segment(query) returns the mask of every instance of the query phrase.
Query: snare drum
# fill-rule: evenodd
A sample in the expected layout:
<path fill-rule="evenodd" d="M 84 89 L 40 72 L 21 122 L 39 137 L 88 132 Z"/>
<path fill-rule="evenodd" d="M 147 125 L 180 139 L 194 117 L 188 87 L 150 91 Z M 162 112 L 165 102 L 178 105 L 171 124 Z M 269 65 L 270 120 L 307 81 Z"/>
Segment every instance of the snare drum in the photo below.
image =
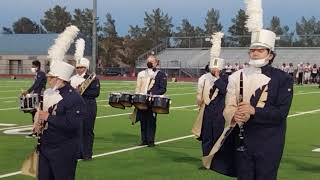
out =
<path fill-rule="evenodd" d="M 39 104 L 39 98 L 38 94 L 27 94 L 24 96 L 23 94 L 20 98 L 20 110 L 24 112 L 30 112 L 35 111 Z"/>
<path fill-rule="evenodd" d="M 121 93 L 119 100 L 119 103 L 123 105 L 125 107 L 131 107 L 132 105 L 132 94 L 126 93 Z"/>
<path fill-rule="evenodd" d="M 137 109 L 142 110 L 147 110 L 149 105 L 149 100 L 150 96 L 146 94 L 134 94 L 132 97 L 132 103 Z"/>
<path fill-rule="evenodd" d="M 109 105 L 115 108 L 125 109 L 125 107 L 120 103 L 119 102 L 121 94 L 119 93 L 111 93 L 109 97 Z"/>
<path fill-rule="evenodd" d="M 169 114 L 170 102 L 171 100 L 167 97 L 160 95 L 153 95 L 151 99 L 152 99 L 151 105 L 153 113 L 154 112 L 160 114 Z"/>

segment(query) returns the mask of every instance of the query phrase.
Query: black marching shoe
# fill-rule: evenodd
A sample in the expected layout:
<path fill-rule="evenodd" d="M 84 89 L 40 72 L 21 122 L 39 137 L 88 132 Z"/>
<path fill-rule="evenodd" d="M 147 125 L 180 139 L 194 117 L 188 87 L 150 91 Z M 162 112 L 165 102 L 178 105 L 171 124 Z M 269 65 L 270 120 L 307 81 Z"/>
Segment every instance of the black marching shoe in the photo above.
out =
<path fill-rule="evenodd" d="M 154 142 L 149 142 L 148 145 L 148 147 L 155 147 L 155 146 Z"/>
<path fill-rule="evenodd" d="M 92 159 L 92 157 L 85 157 L 84 156 L 83 161 L 91 161 Z"/>
<path fill-rule="evenodd" d="M 149 143 L 142 141 L 144 142 L 142 142 L 139 144 L 137 145 L 140 146 L 149 145 L 147 144 Z"/>

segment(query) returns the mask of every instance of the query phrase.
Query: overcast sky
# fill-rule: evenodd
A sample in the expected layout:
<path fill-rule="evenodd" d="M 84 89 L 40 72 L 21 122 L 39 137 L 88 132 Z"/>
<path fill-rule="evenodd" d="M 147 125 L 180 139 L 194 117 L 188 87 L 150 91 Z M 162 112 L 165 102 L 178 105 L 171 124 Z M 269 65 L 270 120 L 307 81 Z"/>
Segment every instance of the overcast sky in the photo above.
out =
<path fill-rule="evenodd" d="M 176 27 L 180 25 L 182 19 L 186 18 L 194 25 L 203 25 L 208 9 L 213 8 L 220 10 L 221 21 L 225 30 L 230 26 L 231 20 L 240 8 L 244 9 L 244 0 L 98 0 L 98 17 L 100 18 L 100 22 L 105 20 L 106 13 L 110 12 L 116 22 L 116 27 L 119 34 L 124 36 L 128 31 L 129 25 L 143 25 L 144 12 L 146 11 L 150 12 L 152 9 L 161 8 L 164 12 L 169 14 L 173 19 L 173 23 Z M 55 5 L 66 6 L 68 11 L 72 11 L 76 8 L 92 8 L 92 0 L 1 0 L 0 7 L 0 27 L 4 26 L 11 27 L 12 23 L 19 19 L 21 17 L 27 17 L 39 23 L 44 14 L 45 11 L 55 6 Z M 320 0 L 263 0 L 264 18 L 264 26 L 268 25 L 272 16 L 279 16 L 281 20 L 282 24 L 289 25 L 291 30 L 295 28 L 295 22 L 301 19 L 302 16 L 309 18 L 314 15 L 320 21 Z"/>

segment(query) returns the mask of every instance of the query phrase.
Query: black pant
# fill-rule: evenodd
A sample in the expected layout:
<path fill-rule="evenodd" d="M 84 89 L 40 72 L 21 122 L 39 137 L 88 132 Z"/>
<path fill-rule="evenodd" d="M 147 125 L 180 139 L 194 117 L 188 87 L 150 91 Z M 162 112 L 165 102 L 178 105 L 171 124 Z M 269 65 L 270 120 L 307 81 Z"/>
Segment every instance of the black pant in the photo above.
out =
<path fill-rule="evenodd" d="M 155 139 L 156 125 L 156 118 L 157 114 L 151 111 L 153 110 L 149 109 L 147 110 L 138 110 L 138 112 L 137 112 L 139 117 L 141 130 L 141 141 L 145 143 L 154 143 Z"/>
<path fill-rule="evenodd" d="M 299 84 L 302 85 L 303 83 L 303 73 L 299 73 L 298 76 L 298 86 Z"/>
<path fill-rule="evenodd" d="M 32 123 L 34 123 L 34 117 L 36 113 L 36 111 L 32 111 L 30 112 L 32 116 Z"/>
<path fill-rule="evenodd" d="M 96 101 L 94 100 L 84 100 L 86 101 L 87 111 L 87 116 L 84 120 L 82 126 L 82 132 L 83 130 L 82 137 L 82 146 L 81 144 L 82 152 L 82 158 L 91 158 L 93 154 L 94 133 L 95 119 L 96 119 L 97 109 Z"/>
<path fill-rule="evenodd" d="M 224 129 L 224 121 L 223 117 L 219 116 L 215 111 L 214 107 L 210 107 L 210 105 L 205 107 L 202 126 L 201 131 L 202 142 L 202 146 L 203 156 L 207 156 L 210 152 L 215 143 L 221 135 Z"/>
<path fill-rule="evenodd" d="M 39 161 L 39 165 L 38 180 L 73 180 L 75 179 L 75 175 L 77 163 L 77 158 L 79 145 L 78 142 L 74 141 L 75 142 L 67 142 L 69 143 L 59 145 L 59 147 L 41 147 L 40 150 Z"/>
<path fill-rule="evenodd" d="M 277 178 L 277 173 L 280 161 L 274 158 L 273 158 L 271 154 L 267 155 L 259 154 L 254 154 L 250 153 L 247 151 L 243 152 L 236 152 L 236 161 L 238 180 L 276 180 Z"/>

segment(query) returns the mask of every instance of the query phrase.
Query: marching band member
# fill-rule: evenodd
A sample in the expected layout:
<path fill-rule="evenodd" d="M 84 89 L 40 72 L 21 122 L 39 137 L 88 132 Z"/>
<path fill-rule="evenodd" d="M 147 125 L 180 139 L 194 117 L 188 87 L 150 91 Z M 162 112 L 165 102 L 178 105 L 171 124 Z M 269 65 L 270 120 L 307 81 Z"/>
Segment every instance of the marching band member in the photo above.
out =
<path fill-rule="evenodd" d="M 224 33 L 218 32 L 213 34 L 211 39 L 212 47 L 210 53 L 209 72 L 201 76 L 198 80 L 198 85 L 196 98 L 197 104 L 199 109 L 198 114 L 191 131 L 198 139 L 198 140 L 202 141 L 203 150 L 203 154 L 207 154 L 208 149 L 210 149 L 210 144 L 213 143 L 210 139 L 213 139 L 213 133 L 211 127 L 213 127 L 202 123 L 208 123 L 210 121 L 208 118 L 206 122 L 204 122 L 204 116 L 206 109 L 208 115 L 209 113 L 208 109 L 213 110 L 209 105 L 215 98 L 218 94 L 219 91 L 215 85 L 215 81 L 219 78 L 220 72 L 224 67 L 224 60 L 219 58 L 221 50 L 221 39 Z M 219 84 L 220 81 L 217 82 L 220 89 L 222 83 Z M 203 131 L 207 135 L 203 138 Z M 203 130 L 204 126 L 207 129 Z M 222 123 L 222 128 L 224 125 Z"/>
<path fill-rule="evenodd" d="M 155 56 L 151 55 L 147 58 L 147 69 L 143 71 L 139 72 L 137 78 L 136 93 L 141 93 L 153 95 L 161 95 L 165 94 L 167 86 L 167 78 L 164 72 L 157 69 L 158 64 L 159 66 L 159 60 Z M 155 136 L 156 128 L 157 113 L 155 113 L 149 108 L 146 110 L 137 110 L 136 121 L 140 121 L 141 133 L 141 143 L 138 145 L 148 145 L 148 147 L 154 147 Z"/>
<path fill-rule="evenodd" d="M 100 82 L 98 78 L 93 74 L 89 74 L 88 72 L 90 64 L 89 60 L 83 57 L 84 47 L 84 39 L 80 39 L 76 41 L 76 52 L 75 56 L 76 62 L 76 75 L 71 77 L 71 85 L 76 89 L 80 90 L 81 85 L 86 84 L 86 78 L 89 83 L 87 84 L 87 88 L 81 92 L 80 92 L 82 96 L 85 101 L 87 109 L 87 116 L 84 121 L 82 125 L 82 130 L 83 130 L 81 139 L 82 142 L 80 158 L 84 160 L 92 160 L 93 151 L 94 133 L 94 129 L 95 121 L 97 113 L 97 108 L 96 99 L 100 93 Z"/>
<path fill-rule="evenodd" d="M 32 63 L 32 67 L 31 69 L 32 73 L 35 73 L 35 79 L 33 85 L 26 91 L 24 91 L 20 94 L 24 96 L 27 94 L 31 93 L 38 94 L 39 97 L 39 99 L 45 89 L 46 83 L 47 81 L 45 73 L 42 71 L 41 70 L 41 65 L 40 61 L 36 60 L 35 59 Z M 31 112 L 32 116 L 32 122 L 34 122 L 34 118 L 36 111 L 33 111 Z M 33 133 L 30 134 L 25 137 L 32 137 L 33 135 Z"/>
<path fill-rule="evenodd" d="M 196 103 L 198 106 L 198 112 L 197 117 L 193 125 L 191 132 L 195 135 L 197 139 L 201 141 L 202 137 L 201 136 L 201 131 L 203 119 L 204 110 L 206 105 L 204 98 L 204 97 L 208 97 L 206 98 L 209 99 L 209 92 L 211 87 L 210 84 L 212 84 L 213 80 L 214 80 L 213 77 L 210 72 L 209 65 L 208 66 L 209 72 L 206 73 L 199 77 L 197 85 Z M 205 101 L 209 104 L 208 100 Z"/>
<path fill-rule="evenodd" d="M 293 96 L 293 80 L 291 76 L 284 72 L 271 66 L 276 55 L 274 51 L 274 47 L 276 35 L 272 31 L 261 29 L 260 31 L 252 33 L 252 41 L 249 52 L 250 62 L 249 60 L 250 67 L 235 73 L 229 77 L 229 83 L 227 88 L 226 103 L 224 114 L 225 119 L 232 124 L 243 123 L 244 133 L 244 141 L 245 151 L 237 151 L 235 155 L 236 159 L 237 176 L 239 180 L 248 180 L 261 179 L 276 180 L 278 170 L 284 147 L 286 127 L 286 119 L 289 112 Z M 243 102 L 237 104 L 239 97 L 239 82 L 240 76 L 243 76 Z M 235 127 L 235 132 L 239 131 L 239 127 Z"/>
<path fill-rule="evenodd" d="M 202 147 L 203 156 L 207 156 L 210 152 L 214 144 L 223 132 L 225 123 L 224 118 L 222 113 L 224 108 L 226 89 L 228 81 L 228 77 L 227 74 L 221 74 L 221 70 L 223 69 L 224 64 L 224 60 L 219 58 L 215 58 L 210 61 L 210 65 L 211 75 L 213 78 L 213 85 L 210 87 L 209 94 L 206 94 L 210 100 L 209 104 L 205 106 L 201 131 Z"/>
<path fill-rule="evenodd" d="M 47 124 L 47 126 L 40 138 L 38 180 L 71 180 L 75 179 L 75 174 L 80 146 L 80 131 L 81 123 L 86 115 L 85 102 L 78 92 L 68 83 L 74 70 L 73 66 L 62 61 L 53 63 L 47 76 L 50 89 L 46 90 L 44 96 L 48 95 L 49 96 L 54 94 L 58 95 L 59 99 L 58 103 L 52 106 L 46 111 L 37 111 L 39 121 L 35 122 L 34 129 L 38 134 L 43 124 Z M 46 97 L 44 97 L 44 107 L 47 102 Z"/>
<path fill-rule="evenodd" d="M 84 91 L 82 95 L 82 96 L 85 101 L 87 109 L 87 115 L 88 115 L 85 119 L 83 123 L 82 145 L 82 151 L 81 158 L 85 160 L 91 160 L 92 158 L 93 151 L 94 133 L 94 129 L 95 121 L 97 113 L 97 109 L 96 98 L 99 96 L 100 92 L 100 82 L 98 78 L 94 76 L 94 78 L 90 84 Z M 77 74 L 72 77 L 74 77 L 83 78 L 83 82 L 87 79 L 89 78 L 90 74 L 88 73 L 89 65 L 90 64 L 89 60 L 85 58 L 81 58 L 80 62 L 77 62 L 76 66 L 76 70 Z M 73 82 L 72 78 L 71 80 L 71 84 Z"/>
<path fill-rule="evenodd" d="M 38 147 L 39 160 L 38 165 L 38 180 L 71 180 L 75 179 L 75 174 L 80 147 L 80 139 L 81 125 L 83 120 L 86 116 L 86 109 L 84 100 L 78 92 L 69 84 L 70 78 L 74 71 L 74 67 L 71 65 L 63 61 L 65 54 L 79 31 L 77 27 L 71 25 L 65 29 L 65 31 L 59 35 L 54 44 L 48 51 L 50 62 L 50 70 L 47 75 L 49 88 L 44 92 L 43 103 L 43 109 L 38 109 L 35 118 L 33 129 L 34 133 L 40 135 Z"/>
<path fill-rule="evenodd" d="M 290 108 L 293 96 L 293 79 L 289 74 L 271 66 L 275 57 L 275 46 L 276 34 L 271 31 L 263 29 L 262 17 L 262 2 L 258 0 L 246 0 L 248 20 L 245 25 L 252 34 L 251 39 L 251 44 L 249 50 L 249 67 L 238 71 L 229 76 L 225 104 L 225 108 L 223 113 L 226 124 L 226 128 L 215 144 L 207 159 L 211 158 L 211 161 L 203 161 L 205 167 L 210 168 L 228 176 L 237 176 L 237 180 L 277 180 L 277 173 L 283 152 L 285 141 L 286 121 Z"/>

